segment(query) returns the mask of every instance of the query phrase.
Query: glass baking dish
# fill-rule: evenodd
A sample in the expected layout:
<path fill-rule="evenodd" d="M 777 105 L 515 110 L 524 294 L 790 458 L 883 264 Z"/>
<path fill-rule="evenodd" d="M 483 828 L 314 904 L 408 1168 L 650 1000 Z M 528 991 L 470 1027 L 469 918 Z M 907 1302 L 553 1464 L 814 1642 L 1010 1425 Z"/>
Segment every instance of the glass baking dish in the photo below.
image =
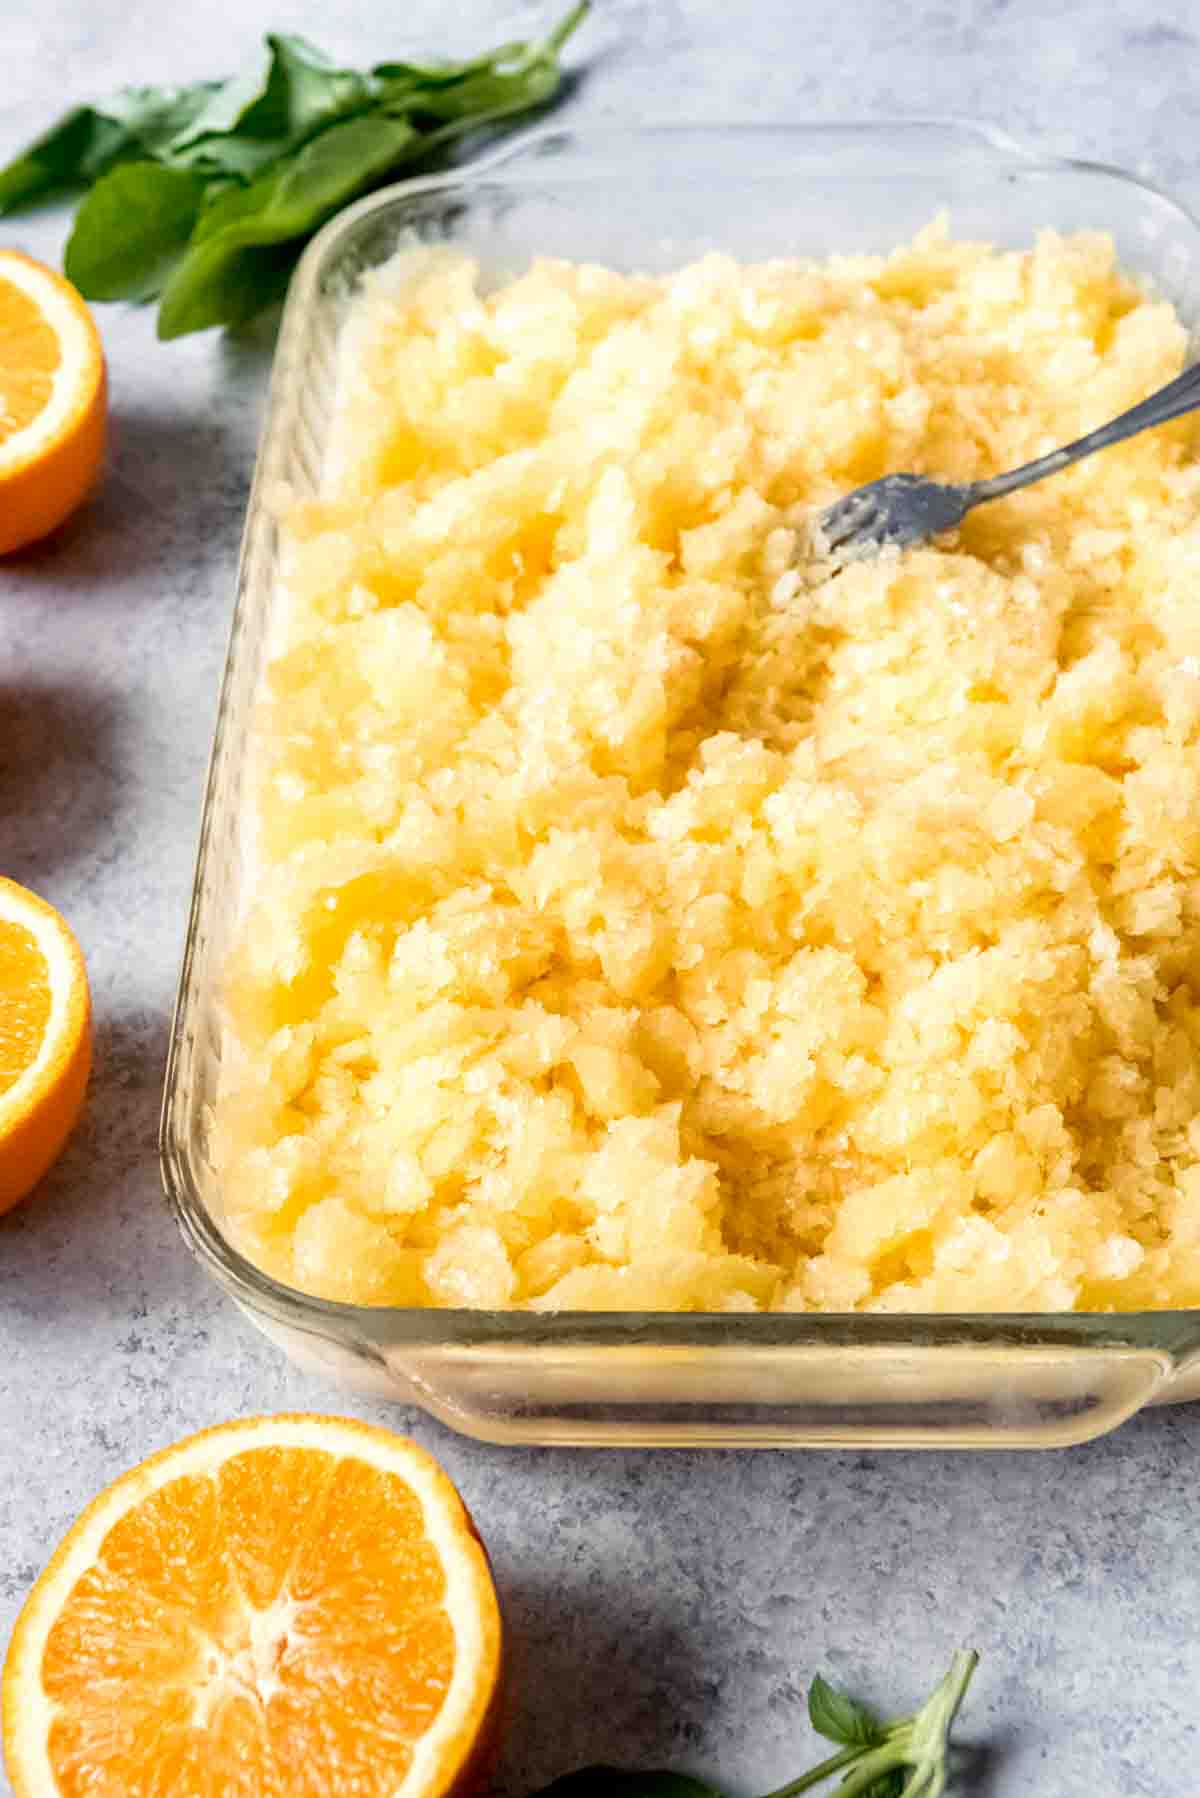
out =
<path fill-rule="evenodd" d="M 206 1127 L 221 1060 L 220 971 L 242 903 L 245 779 L 252 712 L 275 602 L 277 541 L 268 495 L 282 483 L 302 496 L 317 489 L 331 403 L 336 342 L 358 276 L 408 242 L 445 240 L 466 248 L 495 279 L 518 272 L 538 253 L 662 272 L 715 247 L 744 259 L 887 250 L 947 209 L 955 233 L 1021 246 L 1042 226 L 1111 231 L 1123 261 L 1172 298 L 1191 327 L 1200 321 L 1200 228 L 1180 207 L 1142 182 L 1109 168 L 1034 155 L 995 134 L 955 122 L 790 127 L 667 127 L 578 134 L 549 130 L 468 168 L 376 194 L 341 214 L 307 249 L 286 304 L 243 544 L 236 605 L 202 821 L 198 865 L 166 1078 L 161 1145 L 163 1182 L 187 1242 L 215 1278 L 263 1331 L 303 1362 L 427 1410 L 461 1432 L 500 1442 L 647 1445 L 1062 1446 L 1104 1433 L 1147 1403 L 1200 1393 L 1200 1310 L 1133 1314 L 793 1315 L 529 1313 L 363 1308 L 319 1300 L 283 1286 L 253 1267 L 221 1233 L 221 1193 L 206 1151 Z"/>

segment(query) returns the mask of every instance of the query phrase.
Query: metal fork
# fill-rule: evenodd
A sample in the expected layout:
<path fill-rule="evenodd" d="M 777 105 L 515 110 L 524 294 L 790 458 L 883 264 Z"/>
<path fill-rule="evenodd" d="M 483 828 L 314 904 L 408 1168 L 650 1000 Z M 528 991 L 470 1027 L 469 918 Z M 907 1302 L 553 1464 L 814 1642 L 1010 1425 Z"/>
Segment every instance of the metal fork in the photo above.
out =
<path fill-rule="evenodd" d="M 891 474 L 860 487 L 826 509 L 815 521 L 814 547 L 840 562 L 868 555 L 888 545 L 906 547 L 957 527 L 972 508 L 1026 487 L 1095 452 L 1200 407 L 1200 361 L 1153 394 L 1109 422 L 1065 446 L 1009 472 L 966 484 L 948 484 L 910 473 Z"/>

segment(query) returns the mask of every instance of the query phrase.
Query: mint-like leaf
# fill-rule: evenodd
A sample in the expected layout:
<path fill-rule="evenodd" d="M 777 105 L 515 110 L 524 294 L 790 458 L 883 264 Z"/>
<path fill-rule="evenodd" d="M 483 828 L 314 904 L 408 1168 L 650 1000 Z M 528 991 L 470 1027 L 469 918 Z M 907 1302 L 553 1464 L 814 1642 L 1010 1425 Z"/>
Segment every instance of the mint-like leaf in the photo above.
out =
<path fill-rule="evenodd" d="M 324 126 L 371 103 L 372 91 L 368 80 L 354 71 L 338 69 L 303 38 L 273 34 L 267 38 L 268 55 L 264 68 L 216 85 L 205 107 L 164 147 L 164 156 L 174 164 L 201 172 L 248 180 L 300 146 Z"/>
<path fill-rule="evenodd" d="M 157 294 L 182 253 L 194 227 L 204 192 L 204 182 L 189 172 L 146 161 L 121 164 L 99 180 L 80 204 L 64 256 L 64 272 L 86 298 L 94 300 L 145 299 Z"/>
<path fill-rule="evenodd" d="M 559 51 L 589 9 L 581 0 L 541 42 L 509 43 L 460 63 L 388 62 L 362 72 L 340 68 L 300 37 L 274 33 L 252 69 L 227 79 L 173 87 L 126 88 L 102 103 L 74 108 L 0 171 L 0 215 L 76 186 L 91 189 L 79 208 L 66 255 L 67 273 L 90 299 L 141 299 L 160 292 L 159 337 L 243 322 L 279 298 L 303 244 L 337 209 L 412 166 L 427 167 L 455 140 L 545 104 L 559 89 Z"/>
<path fill-rule="evenodd" d="M 127 134 L 90 107 L 79 107 L 64 115 L 56 124 L 0 170 L 0 215 L 21 208 L 89 179 L 92 171 L 98 172 L 128 141 Z"/>
<path fill-rule="evenodd" d="M 122 89 L 102 104 L 74 108 L 0 170 L 0 215 L 46 200 L 73 188 L 90 186 L 125 159 L 159 159 L 170 142 L 203 107 L 216 84 L 201 81 L 182 88 L 135 87 Z"/>
<path fill-rule="evenodd" d="M 883 1725 L 876 1720 L 867 1708 L 818 1676 L 809 1690 L 809 1715 L 814 1728 L 840 1745 L 839 1751 L 767 1796 L 771 1798 L 797 1798 L 841 1774 L 839 1798 L 939 1798 L 946 1788 L 949 1736 L 979 1657 L 972 1651 L 960 1651 L 926 1704 L 911 1717 Z M 663 1770 L 639 1772 L 597 1764 L 562 1777 L 543 1789 L 535 1798 L 723 1798 L 718 1790 L 691 1776 Z"/>
<path fill-rule="evenodd" d="M 259 273 L 279 269 L 280 254 L 265 257 L 259 252 L 305 238 L 337 210 L 396 165 L 418 136 L 408 121 L 369 115 L 337 124 L 311 141 L 298 155 L 247 189 L 229 192 L 200 220 L 195 239 L 164 289 L 158 323 L 158 336 L 167 339 L 214 325 L 239 323 L 253 314 L 244 310 Z"/>
<path fill-rule="evenodd" d="M 819 1675 L 813 1679 L 808 1696 L 809 1720 L 814 1730 L 831 1741 L 846 1746 L 870 1746 L 879 1742 L 882 1733 L 875 1719 L 865 1706 L 834 1687 Z"/>

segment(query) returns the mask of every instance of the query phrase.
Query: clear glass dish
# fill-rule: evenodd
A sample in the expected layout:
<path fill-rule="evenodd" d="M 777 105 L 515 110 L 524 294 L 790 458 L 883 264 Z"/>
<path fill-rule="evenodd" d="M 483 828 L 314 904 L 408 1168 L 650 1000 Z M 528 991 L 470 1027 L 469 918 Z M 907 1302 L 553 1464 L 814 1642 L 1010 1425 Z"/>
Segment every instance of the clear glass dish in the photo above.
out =
<path fill-rule="evenodd" d="M 1200 1393 L 1200 1310 L 1133 1314 L 848 1315 L 552 1314 L 361 1308 L 314 1299 L 264 1276 L 224 1238 L 220 1189 L 206 1152 L 206 1121 L 220 1067 L 219 973 L 241 905 L 243 810 L 249 727 L 276 591 L 276 531 L 264 496 L 280 481 L 302 495 L 317 488 L 332 394 L 334 347 L 358 276 L 408 241 L 454 241 L 497 277 L 518 272 L 538 253 L 661 272 L 715 247 L 744 259 L 889 249 L 946 207 L 955 232 L 1016 247 L 1044 226 L 1109 230 L 1124 262 L 1172 298 L 1190 326 L 1200 322 L 1200 228 L 1179 206 L 1143 183 L 1110 168 L 1037 156 L 996 135 L 959 123 L 911 122 L 804 127 L 669 127 L 580 134 L 551 130 L 470 168 L 373 195 L 335 219 L 307 250 L 287 299 L 243 545 L 238 592 L 202 822 L 197 873 L 166 1078 L 161 1147 L 164 1184 L 186 1240 L 213 1276 L 263 1330 L 300 1360 L 428 1410 L 456 1430 L 506 1443 L 1061 1446 L 1106 1432 L 1148 1402 Z"/>

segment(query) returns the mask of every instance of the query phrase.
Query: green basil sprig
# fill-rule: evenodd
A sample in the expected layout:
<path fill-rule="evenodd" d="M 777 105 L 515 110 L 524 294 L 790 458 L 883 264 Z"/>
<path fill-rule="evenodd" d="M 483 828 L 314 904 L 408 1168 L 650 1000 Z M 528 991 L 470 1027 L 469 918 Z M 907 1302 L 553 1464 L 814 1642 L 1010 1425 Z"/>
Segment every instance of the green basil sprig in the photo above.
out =
<path fill-rule="evenodd" d="M 816 1677 L 807 1697 L 812 1728 L 839 1746 L 839 1751 L 773 1793 L 768 1798 L 794 1798 L 840 1774 L 835 1798 L 939 1798 L 946 1789 L 950 1732 L 979 1659 L 975 1652 L 961 1651 L 955 1654 L 950 1668 L 924 1706 L 911 1716 L 888 1723 L 879 1722 L 865 1706 Z M 536 1798 L 725 1798 L 718 1788 L 688 1775 L 662 1770 L 641 1772 L 600 1765 L 585 1768 L 554 1781 Z"/>
<path fill-rule="evenodd" d="M 589 9 L 582 0 L 539 42 L 509 42 L 470 60 L 437 64 L 386 61 L 362 72 L 340 68 L 298 36 L 270 35 L 262 65 L 227 79 L 178 87 L 125 89 L 107 101 L 75 108 L 0 171 L 0 216 L 72 189 L 85 188 L 64 256 L 65 273 L 88 300 L 160 300 L 158 334 L 168 339 L 208 327 L 243 323 L 279 297 L 305 241 L 341 207 L 416 164 L 426 167 L 456 139 L 547 104 L 560 89 L 560 51 Z"/>

